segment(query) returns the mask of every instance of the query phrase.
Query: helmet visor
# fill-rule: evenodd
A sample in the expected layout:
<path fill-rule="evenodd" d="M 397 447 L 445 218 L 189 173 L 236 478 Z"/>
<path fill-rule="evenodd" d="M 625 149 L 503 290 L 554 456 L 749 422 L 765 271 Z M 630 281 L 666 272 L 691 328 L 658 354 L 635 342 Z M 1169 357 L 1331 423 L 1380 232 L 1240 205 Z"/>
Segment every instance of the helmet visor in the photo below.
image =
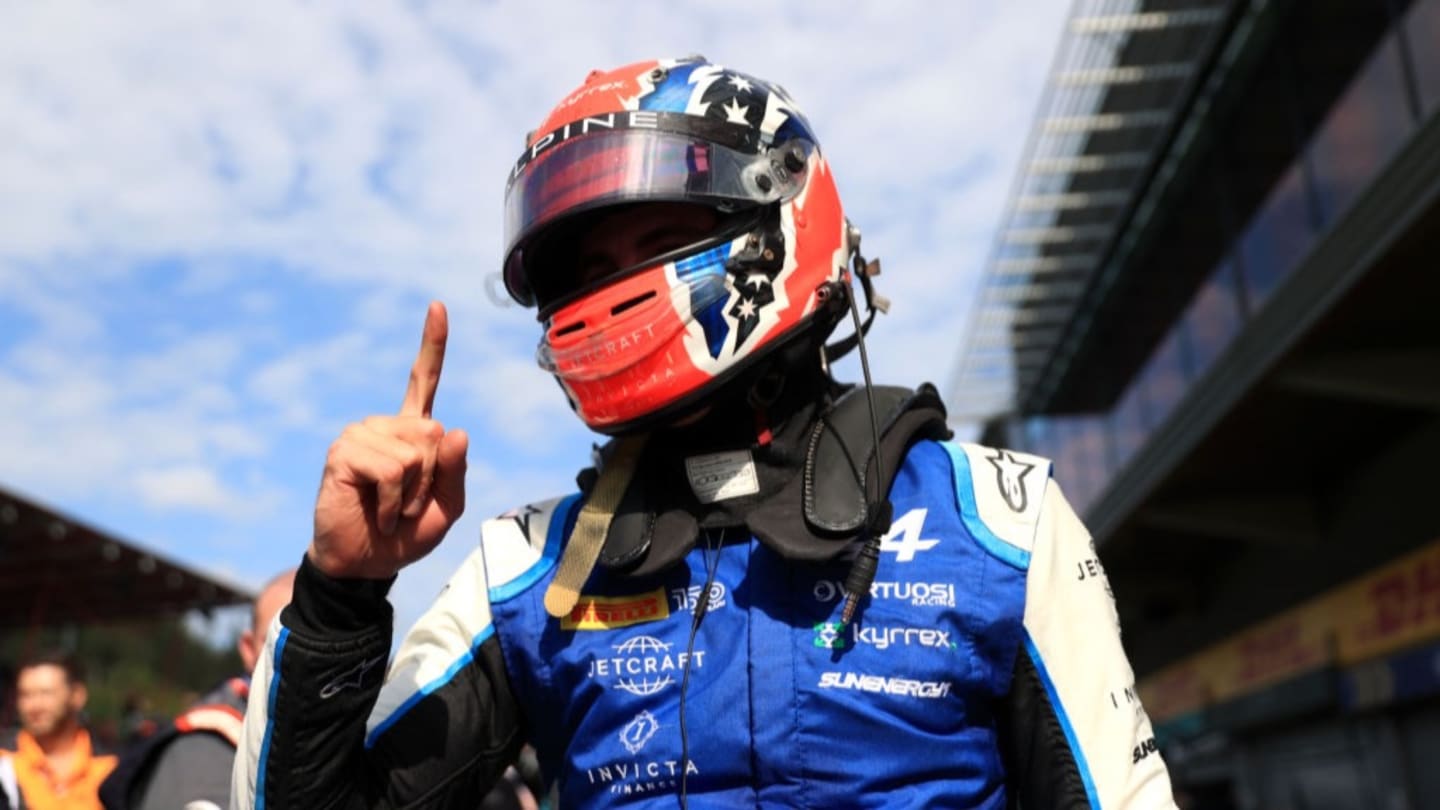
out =
<path fill-rule="evenodd" d="M 506 280 L 511 292 L 528 299 L 528 286 L 522 277 L 524 257 L 511 255 L 516 246 L 542 228 L 568 214 L 605 205 L 647 201 L 695 202 L 724 210 L 734 210 L 788 199 L 803 188 L 810 144 L 786 144 L 803 159 L 787 161 L 774 149 L 749 154 L 695 135 L 648 129 L 602 130 L 578 136 L 539 152 L 520 164 L 507 187 L 505 224 L 507 261 Z"/>

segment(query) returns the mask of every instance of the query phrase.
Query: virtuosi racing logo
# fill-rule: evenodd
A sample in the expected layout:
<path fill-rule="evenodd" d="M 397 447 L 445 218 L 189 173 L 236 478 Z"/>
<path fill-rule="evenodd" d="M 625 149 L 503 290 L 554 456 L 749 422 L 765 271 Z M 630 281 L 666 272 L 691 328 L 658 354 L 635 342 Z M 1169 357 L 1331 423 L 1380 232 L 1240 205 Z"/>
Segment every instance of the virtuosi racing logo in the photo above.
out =
<path fill-rule="evenodd" d="M 872 600 L 901 600 L 915 606 L 927 606 L 956 607 L 955 588 L 954 583 L 930 582 L 913 582 L 877 581 L 871 584 L 870 595 Z M 842 583 L 837 580 L 817 580 L 813 588 L 813 597 L 820 602 L 834 602 L 841 598 L 844 592 Z"/>

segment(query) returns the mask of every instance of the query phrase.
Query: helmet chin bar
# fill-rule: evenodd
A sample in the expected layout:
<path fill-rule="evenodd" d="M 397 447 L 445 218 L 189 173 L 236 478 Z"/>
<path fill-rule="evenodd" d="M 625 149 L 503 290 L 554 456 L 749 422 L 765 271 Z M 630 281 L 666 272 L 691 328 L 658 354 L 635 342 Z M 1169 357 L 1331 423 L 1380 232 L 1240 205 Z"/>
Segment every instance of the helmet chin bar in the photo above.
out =
<path fill-rule="evenodd" d="M 829 376 L 823 362 L 823 338 L 845 313 L 845 299 L 839 296 L 831 296 L 812 317 L 812 321 L 791 339 L 762 346 L 755 354 L 752 363 L 732 368 L 713 379 L 709 384 L 634 420 L 600 427 L 589 426 L 598 433 L 617 437 L 692 425 L 731 403 L 742 400 L 752 407 L 764 405 L 765 394 L 754 390 L 763 378 L 775 372 L 785 375 L 788 384 L 797 368 L 813 363 L 822 375 Z"/>

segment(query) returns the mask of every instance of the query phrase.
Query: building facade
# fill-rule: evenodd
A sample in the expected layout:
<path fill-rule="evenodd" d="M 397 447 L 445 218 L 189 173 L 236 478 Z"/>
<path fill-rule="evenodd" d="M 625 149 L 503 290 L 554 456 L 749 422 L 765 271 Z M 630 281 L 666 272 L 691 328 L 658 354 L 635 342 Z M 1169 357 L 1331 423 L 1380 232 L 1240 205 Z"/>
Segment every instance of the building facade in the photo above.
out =
<path fill-rule="evenodd" d="M 949 399 L 986 426 L 984 439 L 1054 458 L 1055 476 L 1092 528 L 1118 600 L 1139 686 L 1181 791 L 1196 808 L 1440 808 L 1440 683 L 1440 219 L 1440 0 L 1080 0 L 1075 5 L 986 276 Z"/>

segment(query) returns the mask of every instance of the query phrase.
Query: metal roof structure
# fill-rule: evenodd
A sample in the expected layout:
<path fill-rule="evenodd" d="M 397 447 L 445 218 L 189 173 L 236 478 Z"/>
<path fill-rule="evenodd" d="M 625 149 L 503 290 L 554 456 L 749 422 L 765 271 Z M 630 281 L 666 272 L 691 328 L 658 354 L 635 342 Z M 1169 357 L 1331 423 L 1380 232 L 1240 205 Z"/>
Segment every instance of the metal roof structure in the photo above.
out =
<path fill-rule="evenodd" d="M 1072 10 L 973 309 L 969 337 L 963 347 L 950 399 L 954 417 L 982 419 L 1019 410 L 1036 395 L 1068 342 L 1061 339 L 1083 326 L 1085 293 L 1104 275 L 1124 241 L 1151 180 L 1155 177 L 1207 63 L 1221 43 L 1235 4 L 1233 0 L 1076 0 Z"/>
<path fill-rule="evenodd" d="M 72 623 L 85 624 L 177 614 L 251 602 L 254 595 L 244 589 L 166 559 L 157 554 L 75 520 L 11 492 L 0 490 L 0 630 Z"/>

